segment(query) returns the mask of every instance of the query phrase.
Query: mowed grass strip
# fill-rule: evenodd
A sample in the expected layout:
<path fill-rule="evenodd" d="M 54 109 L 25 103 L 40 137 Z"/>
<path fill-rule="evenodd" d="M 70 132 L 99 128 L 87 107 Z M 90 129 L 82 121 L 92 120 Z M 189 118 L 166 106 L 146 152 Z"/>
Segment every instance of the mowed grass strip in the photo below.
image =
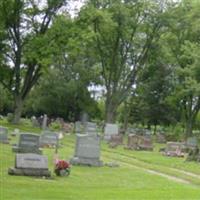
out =
<path fill-rule="evenodd" d="M 5 200 L 40 200 L 53 199 L 51 200 L 59 199 L 63 200 L 70 199 L 75 200 L 79 199 L 84 200 L 91 200 L 95 199 L 100 200 L 112 200 L 136 199 L 147 200 L 166 200 L 170 199 L 175 200 L 183 199 L 192 200 L 198 200 L 200 195 L 199 187 L 193 185 L 178 183 L 159 176 L 147 173 L 141 169 L 130 167 L 133 165 L 132 160 L 130 166 L 125 162 L 130 159 L 128 158 L 117 157 L 117 153 L 114 151 L 121 151 L 126 154 L 126 151 L 122 149 L 108 149 L 106 144 L 102 144 L 103 149 L 102 152 L 102 159 L 106 162 L 115 161 L 119 160 L 121 166 L 117 168 L 103 167 L 98 168 L 94 167 L 89 167 L 73 166 L 70 177 L 56 177 L 54 174 L 52 179 L 35 178 L 31 177 L 15 176 L 10 176 L 6 174 L 9 167 L 14 165 L 14 154 L 11 150 L 11 145 L 0 144 L 0 199 Z M 74 154 L 75 136 L 71 135 L 72 136 L 66 136 L 61 142 L 61 148 L 59 148 L 59 152 L 60 158 L 69 159 Z M 53 165 L 54 149 L 43 149 L 43 154 L 48 156 L 49 160 L 49 167 L 52 172 L 53 170 Z M 12 138 L 10 142 L 12 143 L 16 143 L 16 138 Z M 130 154 L 134 154 L 134 152 L 129 152 Z"/>
<path fill-rule="evenodd" d="M 152 170 L 168 175 L 182 179 L 196 185 L 200 185 L 200 178 L 197 173 L 196 176 L 192 173 L 192 175 L 186 173 L 187 171 L 179 170 L 178 169 L 176 164 L 176 168 L 171 167 L 174 165 L 170 165 L 170 162 L 174 163 L 174 161 L 180 164 L 181 162 L 183 166 L 184 165 L 191 165 L 191 163 L 194 168 L 199 167 L 198 163 L 196 163 L 184 162 L 184 158 L 178 158 L 166 157 L 156 153 L 157 152 L 140 151 L 139 153 L 140 157 L 135 156 L 135 153 L 137 156 L 138 151 L 135 151 L 125 150 L 120 147 L 116 149 L 109 149 L 107 144 L 103 143 L 102 148 L 102 155 L 104 159 L 106 157 L 116 162 L 124 164 L 128 164 L 146 169 Z M 71 135 L 68 139 L 68 145 L 72 147 L 74 146 L 74 140 L 70 137 L 74 137 L 72 136 Z M 150 162 L 145 160 L 144 158 L 149 157 L 151 157 L 152 153 L 154 157 Z M 155 162 L 158 160 L 166 160 L 163 162 Z M 192 171 L 188 170 L 189 168 L 186 169 L 189 171 L 187 172 L 193 172 L 193 168 L 190 170 Z M 164 165 L 164 163 L 168 163 L 168 165 Z M 156 154 L 156 160 L 154 154 Z"/>

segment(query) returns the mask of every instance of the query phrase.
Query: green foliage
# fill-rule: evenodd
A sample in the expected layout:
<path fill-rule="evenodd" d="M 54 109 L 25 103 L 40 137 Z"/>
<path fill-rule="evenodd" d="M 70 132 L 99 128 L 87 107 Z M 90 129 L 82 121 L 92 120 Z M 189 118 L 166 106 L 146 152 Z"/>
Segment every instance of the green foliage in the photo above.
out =
<path fill-rule="evenodd" d="M 61 124 L 61 123 L 54 121 L 56 122 L 53 122 L 51 123 L 49 128 L 52 130 L 56 131 L 60 131 L 62 127 Z"/>
<path fill-rule="evenodd" d="M 65 73 L 61 72 L 57 69 L 51 69 L 45 77 L 41 80 L 39 86 L 35 87 L 28 100 L 25 107 L 25 113 L 30 116 L 34 114 L 38 115 L 45 113 L 49 116 L 54 117 L 62 117 L 69 121 L 78 120 L 80 116 L 81 112 L 85 111 L 89 113 L 93 118 L 98 117 L 99 111 L 96 102 L 92 99 L 88 90 L 87 85 L 84 84 L 81 79 L 77 80 L 73 80 L 73 74 L 70 79 L 70 77 L 67 70 Z"/>

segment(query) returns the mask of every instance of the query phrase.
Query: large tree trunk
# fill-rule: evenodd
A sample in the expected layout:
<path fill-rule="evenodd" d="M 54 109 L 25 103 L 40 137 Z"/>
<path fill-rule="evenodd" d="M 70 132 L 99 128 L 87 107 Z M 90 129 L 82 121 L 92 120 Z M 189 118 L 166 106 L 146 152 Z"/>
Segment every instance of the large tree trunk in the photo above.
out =
<path fill-rule="evenodd" d="M 22 114 L 23 104 L 24 103 L 22 98 L 20 97 L 22 96 L 16 96 L 15 99 L 15 105 L 14 110 L 13 123 L 15 124 L 19 124 L 20 120 Z"/>
<path fill-rule="evenodd" d="M 128 103 L 126 100 L 124 103 L 124 107 L 125 111 L 123 119 L 123 130 L 124 134 L 125 134 L 128 127 L 130 113 L 130 109 L 128 105 Z"/>
<path fill-rule="evenodd" d="M 105 119 L 106 123 L 114 123 L 116 119 L 116 116 L 117 106 L 115 106 L 115 104 L 111 101 L 107 100 L 106 103 L 106 114 L 105 112 L 106 121 Z"/>

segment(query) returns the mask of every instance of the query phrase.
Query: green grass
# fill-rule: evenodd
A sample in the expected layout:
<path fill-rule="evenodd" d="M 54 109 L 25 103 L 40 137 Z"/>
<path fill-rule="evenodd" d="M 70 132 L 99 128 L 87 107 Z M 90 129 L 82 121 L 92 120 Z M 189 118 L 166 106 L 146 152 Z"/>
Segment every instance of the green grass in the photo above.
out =
<path fill-rule="evenodd" d="M 200 181 L 198 177 L 192 177 L 184 175 L 180 172 L 174 172 L 172 168 L 180 169 L 198 174 L 200 174 L 200 164 L 196 163 L 190 163 L 184 162 L 184 159 L 178 158 L 171 158 L 162 156 L 157 150 L 159 145 L 156 146 L 156 152 L 143 152 L 125 150 L 121 147 L 114 149 L 109 149 L 106 143 L 102 142 L 102 161 L 107 162 L 113 161 L 119 163 L 120 167 L 116 168 L 104 167 L 89 167 L 73 166 L 69 177 L 57 177 L 53 174 L 52 179 L 35 178 L 31 177 L 15 176 L 11 176 L 7 175 L 8 168 L 14 165 L 14 154 L 11 150 L 11 145 L 0 144 L 0 200 L 71 200 L 150 200 L 200 200 Z M 59 150 L 59 154 L 61 158 L 68 159 L 73 155 L 75 136 L 71 135 L 72 136 L 67 136 L 61 141 L 62 146 Z M 180 183 L 160 176 L 151 174 L 145 171 L 145 169 L 152 169 L 156 171 L 181 178 L 190 182 L 189 184 Z M 53 161 L 54 149 L 43 149 L 43 154 L 47 155 L 49 159 L 49 167 L 52 172 L 53 170 Z M 37 132 L 41 131 L 33 129 L 29 126 L 23 126 L 17 126 L 24 131 Z M 17 139 L 10 137 L 11 139 L 10 143 L 15 143 Z M 13 125 L 9 126 L 10 130 L 17 128 Z M 8 125 L 5 121 L 2 125 Z"/>

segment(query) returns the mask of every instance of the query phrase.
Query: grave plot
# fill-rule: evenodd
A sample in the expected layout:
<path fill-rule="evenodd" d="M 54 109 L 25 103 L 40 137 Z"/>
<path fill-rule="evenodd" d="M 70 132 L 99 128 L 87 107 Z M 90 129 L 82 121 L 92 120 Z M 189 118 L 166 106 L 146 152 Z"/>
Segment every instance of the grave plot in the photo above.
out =
<path fill-rule="evenodd" d="M 48 160 L 46 156 L 42 155 L 27 153 L 25 154 L 16 154 L 15 159 L 15 167 L 12 167 L 8 169 L 8 174 L 10 175 L 14 175 L 33 176 L 40 176 L 40 177 L 44 176 L 49 177 L 51 176 L 51 172 L 48 169 Z"/>

